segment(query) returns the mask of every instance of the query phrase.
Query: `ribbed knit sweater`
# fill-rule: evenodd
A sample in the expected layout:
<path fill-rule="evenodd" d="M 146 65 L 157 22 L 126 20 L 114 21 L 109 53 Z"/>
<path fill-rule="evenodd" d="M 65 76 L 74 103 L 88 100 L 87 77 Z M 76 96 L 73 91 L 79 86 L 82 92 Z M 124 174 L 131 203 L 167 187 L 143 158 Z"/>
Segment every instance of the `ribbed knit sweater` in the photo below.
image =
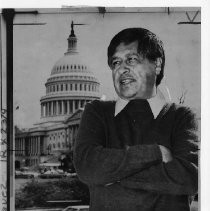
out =
<path fill-rule="evenodd" d="M 193 112 L 188 108 L 174 104 L 166 104 L 155 120 L 147 100 L 131 100 L 126 107 L 114 118 L 115 102 L 107 102 L 97 101 L 87 104 L 81 120 L 74 151 L 74 162 L 76 170 L 80 179 L 89 186 L 90 194 L 90 211 L 189 211 L 189 197 L 197 193 L 198 179 L 197 167 L 198 165 L 198 157 L 197 153 L 198 149 L 196 132 L 197 128 L 196 118 Z M 174 160 L 163 164 L 161 152 L 158 145 L 162 145 L 170 149 Z"/>

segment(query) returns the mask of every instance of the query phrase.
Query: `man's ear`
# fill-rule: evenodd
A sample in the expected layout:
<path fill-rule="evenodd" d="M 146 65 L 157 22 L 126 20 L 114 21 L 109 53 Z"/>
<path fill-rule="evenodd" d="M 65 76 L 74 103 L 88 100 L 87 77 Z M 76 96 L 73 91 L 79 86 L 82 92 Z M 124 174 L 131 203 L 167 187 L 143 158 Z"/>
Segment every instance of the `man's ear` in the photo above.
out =
<path fill-rule="evenodd" d="M 157 75 L 159 75 L 161 71 L 162 58 L 161 60 L 161 58 L 157 58 L 155 62 L 156 68 L 155 66 L 156 74 Z"/>

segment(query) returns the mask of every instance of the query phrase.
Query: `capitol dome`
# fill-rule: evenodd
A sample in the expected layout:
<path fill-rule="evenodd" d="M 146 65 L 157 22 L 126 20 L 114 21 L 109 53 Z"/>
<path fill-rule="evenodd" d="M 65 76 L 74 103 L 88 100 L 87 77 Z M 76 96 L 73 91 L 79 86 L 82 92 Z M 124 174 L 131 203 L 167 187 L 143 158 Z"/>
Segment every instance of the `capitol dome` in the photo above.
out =
<path fill-rule="evenodd" d="M 78 109 L 84 107 L 86 103 L 100 98 L 99 88 L 100 84 L 96 77 L 92 74 L 90 67 L 83 62 L 82 59 L 77 51 L 76 44 L 77 46 L 77 39 L 73 28 L 75 24 L 72 21 L 71 28 L 71 33 L 68 38 L 68 47 L 67 51 L 62 58 L 57 61 L 51 70 L 51 74 L 46 83 L 46 95 L 41 98 L 41 118 L 44 122 L 47 121 L 61 121 L 65 120 L 68 116 L 72 114 Z"/>

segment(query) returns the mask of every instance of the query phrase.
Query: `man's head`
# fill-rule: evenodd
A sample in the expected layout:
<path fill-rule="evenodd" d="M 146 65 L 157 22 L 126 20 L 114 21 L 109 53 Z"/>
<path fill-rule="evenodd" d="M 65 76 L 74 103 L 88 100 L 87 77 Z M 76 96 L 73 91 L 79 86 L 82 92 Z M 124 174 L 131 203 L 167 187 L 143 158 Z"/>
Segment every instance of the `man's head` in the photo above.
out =
<path fill-rule="evenodd" d="M 154 95 L 154 91 L 161 81 L 164 75 L 165 57 L 162 42 L 158 39 L 156 35 L 148 30 L 141 28 L 129 28 L 123 30 L 116 35 L 112 39 L 108 48 L 108 63 L 112 71 L 113 80 L 116 92 L 121 98 L 128 99 L 134 99 L 136 98 L 147 99 Z"/>

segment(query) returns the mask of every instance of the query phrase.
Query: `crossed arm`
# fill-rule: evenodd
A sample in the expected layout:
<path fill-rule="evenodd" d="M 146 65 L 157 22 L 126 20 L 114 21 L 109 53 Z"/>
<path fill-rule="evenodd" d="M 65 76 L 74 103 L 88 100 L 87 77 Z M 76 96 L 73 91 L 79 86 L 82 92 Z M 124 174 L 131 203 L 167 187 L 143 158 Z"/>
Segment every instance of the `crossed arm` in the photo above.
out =
<path fill-rule="evenodd" d="M 197 190 L 197 147 L 195 143 L 196 138 L 193 117 L 190 113 L 183 115 L 173 132 L 176 138 L 172 142 L 173 147 L 171 153 L 173 157 L 173 160 L 167 160 L 170 153 L 161 141 L 157 139 L 157 143 L 150 145 L 140 145 L 132 146 L 126 149 L 121 149 L 105 148 L 103 143 L 105 135 L 103 121 L 93 105 L 89 104 L 85 109 L 80 126 L 74 152 L 74 163 L 80 179 L 86 183 L 94 185 L 104 185 L 118 183 L 125 187 L 152 191 L 160 193 L 177 194 L 194 194 Z M 186 121 L 190 123 L 187 127 L 183 127 L 183 123 L 185 126 Z M 163 147 L 158 146 L 163 144 Z M 163 153 L 164 150 L 166 154 Z"/>

